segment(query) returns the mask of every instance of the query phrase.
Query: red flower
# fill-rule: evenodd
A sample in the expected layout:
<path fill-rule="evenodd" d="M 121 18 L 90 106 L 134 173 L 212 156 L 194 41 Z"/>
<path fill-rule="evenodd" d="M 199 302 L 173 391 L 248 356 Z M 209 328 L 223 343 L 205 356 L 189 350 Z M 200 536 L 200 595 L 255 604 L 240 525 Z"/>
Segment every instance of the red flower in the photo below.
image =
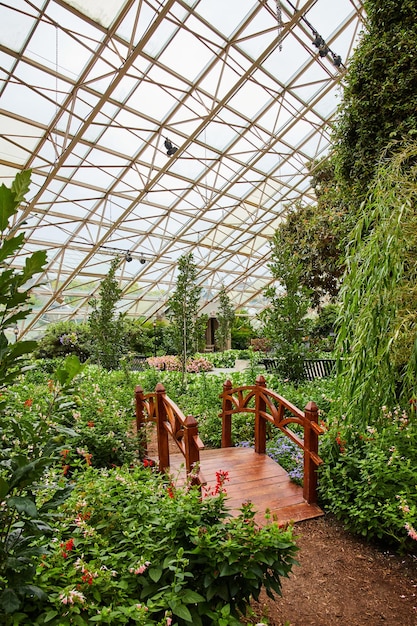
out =
<path fill-rule="evenodd" d="M 67 551 L 72 551 L 74 547 L 74 542 L 73 538 L 71 538 L 65 543 L 65 547 Z"/>
<path fill-rule="evenodd" d="M 87 426 L 91 428 L 94 427 L 94 422 L 92 421 L 88 421 L 87 424 Z"/>
<path fill-rule="evenodd" d="M 63 466 L 63 475 L 66 476 L 70 468 L 70 465 L 67 464 Z"/>
<path fill-rule="evenodd" d="M 167 490 L 168 496 L 172 499 L 174 498 L 174 494 L 173 490 L 171 486 L 169 486 Z"/>
<path fill-rule="evenodd" d="M 24 405 L 26 407 L 31 407 L 33 403 L 33 399 L 31 398 L 27 398 L 29 399 L 25 400 Z"/>

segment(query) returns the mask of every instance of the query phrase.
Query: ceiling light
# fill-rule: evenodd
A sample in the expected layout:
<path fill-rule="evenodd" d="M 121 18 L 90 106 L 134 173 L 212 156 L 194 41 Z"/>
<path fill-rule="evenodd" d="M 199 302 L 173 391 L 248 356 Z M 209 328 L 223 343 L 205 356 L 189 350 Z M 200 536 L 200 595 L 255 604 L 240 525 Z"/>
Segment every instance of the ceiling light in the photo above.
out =
<path fill-rule="evenodd" d="M 130 262 L 132 261 L 132 257 L 130 253 L 131 252 L 127 252 L 125 256 L 125 258 L 126 262 Z"/>
<path fill-rule="evenodd" d="M 146 263 L 146 259 L 142 257 L 140 259 L 140 264 L 142 264 L 142 265 Z"/>

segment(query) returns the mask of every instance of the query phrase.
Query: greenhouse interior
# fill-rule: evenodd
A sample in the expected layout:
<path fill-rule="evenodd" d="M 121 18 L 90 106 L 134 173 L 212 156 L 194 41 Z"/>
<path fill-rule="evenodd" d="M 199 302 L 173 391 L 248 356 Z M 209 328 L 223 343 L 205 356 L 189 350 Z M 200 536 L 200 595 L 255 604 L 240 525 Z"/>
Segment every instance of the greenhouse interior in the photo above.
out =
<path fill-rule="evenodd" d="M 411 0 L 4 0 L 0 1 L 0 621 L 9 626 L 109 624 L 115 626 L 346 626 L 417 625 L 417 2 Z"/>

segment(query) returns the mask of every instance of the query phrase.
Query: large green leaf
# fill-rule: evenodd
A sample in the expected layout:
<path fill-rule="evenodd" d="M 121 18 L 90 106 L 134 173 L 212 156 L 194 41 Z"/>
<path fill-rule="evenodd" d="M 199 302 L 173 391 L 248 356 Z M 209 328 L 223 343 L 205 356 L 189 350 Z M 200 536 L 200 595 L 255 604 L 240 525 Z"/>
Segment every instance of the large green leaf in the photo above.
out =
<path fill-rule="evenodd" d="M 7 494 L 9 490 L 9 485 L 6 480 L 1 477 L 0 478 L 0 501 L 2 501 Z"/>
<path fill-rule="evenodd" d="M 42 271 L 42 269 L 46 261 L 47 254 L 45 250 L 38 250 L 29 257 L 26 260 L 22 276 L 25 282 L 34 275 Z"/>
<path fill-rule="evenodd" d="M 24 239 L 24 233 L 20 233 L 18 236 L 10 238 L 4 240 L 0 248 L 0 262 L 3 262 L 5 258 L 14 254 L 16 250 L 20 249 L 23 243 Z"/>
<path fill-rule="evenodd" d="M 37 508 L 33 500 L 26 496 L 15 496 L 7 499 L 7 504 L 9 508 L 15 508 L 20 513 L 26 513 L 29 517 L 36 518 L 38 514 Z"/>
<path fill-rule="evenodd" d="M 21 603 L 20 602 L 18 597 L 14 591 L 10 588 L 6 588 L 0 595 L 0 605 L 3 609 L 6 614 L 12 613 L 19 609 Z"/>
<path fill-rule="evenodd" d="M 29 169 L 17 173 L 11 187 L 11 189 L 14 195 L 15 201 L 18 205 L 24 200 L 25 196 L 29 190 L 31 178 L 31 170 Z"/>
<path fill-rule="evenodd" d="M 11 189 L 7 188 L 3 183 L 0 187 L 0 231 L 3 232 L 7 229 L 10 217 L 16 213 L 16 205 L 15 196 Z"/>

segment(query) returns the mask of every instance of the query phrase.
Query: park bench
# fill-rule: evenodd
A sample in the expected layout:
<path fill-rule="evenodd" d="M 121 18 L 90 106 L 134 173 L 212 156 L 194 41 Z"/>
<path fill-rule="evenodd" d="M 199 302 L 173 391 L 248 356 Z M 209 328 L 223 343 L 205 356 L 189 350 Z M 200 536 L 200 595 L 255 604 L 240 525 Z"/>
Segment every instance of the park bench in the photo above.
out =
<path fill-rule="evenodd" d="M 327 378 L 335 373 L 336 360 L 331 358 L 312 358 L 310 359 L 304 359 L 303 364 L 303 373 L 305 380 L 312 381 L 318 378 Z M 278 357 L 268 357 L 260 361 L 265 367 L 268 373 L 276 373 L 280 368 L 281 359 Z"/>

